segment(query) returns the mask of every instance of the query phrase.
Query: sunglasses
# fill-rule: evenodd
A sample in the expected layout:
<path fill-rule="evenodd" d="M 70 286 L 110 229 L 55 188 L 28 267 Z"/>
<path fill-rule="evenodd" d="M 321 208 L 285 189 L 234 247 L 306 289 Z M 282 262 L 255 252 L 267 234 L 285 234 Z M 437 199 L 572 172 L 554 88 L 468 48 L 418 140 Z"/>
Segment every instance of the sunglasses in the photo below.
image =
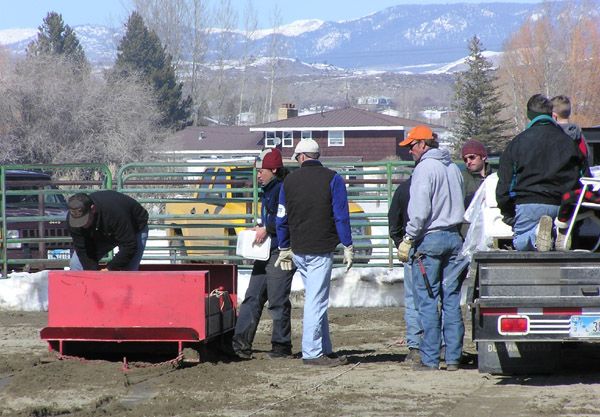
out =
<path fill-rule="evenodd" d="M 409 150 L 412 150 L 414 146 L 418 144 L 418 141 L 415 142 L 409 145 Z"/>
<path fill-rule="evenodd" d="M 463 157 L 463 162 L 472 161 L 478 158 L 479 156 L 480 155 L 476 155 L 472 154 L 473 155 L 467 155 Z"/>

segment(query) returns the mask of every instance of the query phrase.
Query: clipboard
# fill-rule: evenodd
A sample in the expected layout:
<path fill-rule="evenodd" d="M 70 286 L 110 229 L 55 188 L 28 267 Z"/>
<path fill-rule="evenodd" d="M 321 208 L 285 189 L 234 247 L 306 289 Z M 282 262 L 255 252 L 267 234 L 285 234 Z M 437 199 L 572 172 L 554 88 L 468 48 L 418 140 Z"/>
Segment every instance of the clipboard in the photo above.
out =
<path fill-rule="evenodd" d="M 238 233 L 236 249 L 236 255 L 241 256 L 247 259 L 260 260 L 264 261 L 269 260 L 271 244 L 271 239 L 269 235 L 261 245 L 253 245 L 257 233 L 253 230 L 249 229 L 247 230 L 243 230 Z"/>

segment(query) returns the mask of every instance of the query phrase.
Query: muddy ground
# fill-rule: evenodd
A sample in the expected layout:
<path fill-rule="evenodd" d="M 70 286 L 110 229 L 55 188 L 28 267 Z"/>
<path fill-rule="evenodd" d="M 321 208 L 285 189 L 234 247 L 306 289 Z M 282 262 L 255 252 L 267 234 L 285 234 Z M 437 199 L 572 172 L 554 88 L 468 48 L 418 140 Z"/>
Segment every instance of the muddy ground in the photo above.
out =
<path fill-rule="evenodd" d="M 47 352 L 46 344 L 39 339 L 39 330 L 46 325 L 46 313 L 30 313 L 0 312 L 0 416 L 133 416 L 440 416 L 449 417 L 480 416 L 583 416 L 600 415 L 600 374 L 596 372 L 567 372 L 551 376 L 503 377 L 479 373 L 474 363 L 458 371 L 415 372 L 403 361 L 407 351 L 403 343 L 402 312 L 400 308 L 336 308 L 329 311 L 335 349 L 349 357 L 351 363 L 343 367 L 324 369 L 304 366 L 299 359 L 268 359 L 264 352 L 270 348 L 268 315 L 264 317 L 256 338 L 257 358 L 249 361 L 217 361 L 177 367 L 165 363 L 133 362 L 131 369 L 124 371 L 120 362 L 103 360 L 58 360 Z M 301 309 L 295 308 L 293 312 L 294 350 L 300 351 Z M 468 332 L 465 347 L 466 353 L 476 353 Z"/>

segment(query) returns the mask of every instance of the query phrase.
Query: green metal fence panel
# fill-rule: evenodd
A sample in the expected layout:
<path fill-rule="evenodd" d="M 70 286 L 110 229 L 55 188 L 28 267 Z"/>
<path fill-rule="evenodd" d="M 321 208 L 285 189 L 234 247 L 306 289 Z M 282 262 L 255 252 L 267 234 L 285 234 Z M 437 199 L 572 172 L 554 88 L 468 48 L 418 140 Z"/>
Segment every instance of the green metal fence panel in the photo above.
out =
<path fill-rule="evenodd" d="M 70 236 L 48 234 L 40 225 L 65 222 L 65 213 L 47 212 L 40 208 L 24 213 L 7 213 L 7 201 L 16 196 L 41 200 L 53 195 L 60 195 L 64 200 L 74 193 L 114 188 L 133 197 L 146 207 L 150 215 L 150 235 L 143 262 L 162 263 L 203 262 L 235 262 L 242 268 L 250 268 L 252 263 L 235 255 L 237 232 L 255 226 L 260 218 L 260 189 L 252 161 L 210 162 L 202 160 L 189 162 L 156 162 L 127 164 L 119 168 L 115 176 L 115 188 L 110 169 L 104 164 L 27 165 L 6 165 L 0 167 L 2 254 L 3 277 L 11 269 L 18 269 L 25 264 L 35 268 L 58 267 L 65 264 L 65 259 L 49 259 L 45 256 L 16 257 L 11 255 L 18 245 L 22 248 L 70 246 Z M 387 214 L 392 196 L 398 184 L 410 176 L 414 163 L 395 161 L 369 162 L 334 162 L 324 161 L 325 165 L 337 171 L 346 180 L 354 244 L 356 252 L 355 267 L 384 266 L 390 268 L 398 266 L 393 243 L 389 238 Z M 38 186 L 21 187 L 17 190 L 7 187 L 6 172 L 15 170 L 44 172 L 50 175 L 51 187 L 42 189 Z M 17 233 L 10 226 L 25 222 L 32 224 L 27 233 Z M 340 246 L 335 258 L 336 265 L 341 266 L 342 251 Z M 295 169 L 298 165 L 290 164 L 288 168 Z"/>
<path fill-rule="evenodd" d="M 2 195 L 0 206 L 1 213 L 1 234 L 0 238 L 2 271 L 2 277 L 6 277 L 9 270 L 55 268 L 67 265 L 70 254 L 71 242 L 66 225 L 66 198 L 72 194 L 93 189 L 104 189 L 112 187 L 112 174 L 105 164 L 24 164 L 20 165 L 0 165 L 0 188 Z"/>
<path fill-rule="evenodd" d="M 252 263 L 235 255 L 237 234 L 240 230 L 255 226 L 260 218 L 259 203 L 259 186 L 256 179 L 256 170 L 251 161 L 227 162 L 195 161 L 191 162 L 160 162 L 127 164 L 120 168 L 116 175 L 117 190 L 132 196 L 142 203 L 150 212 L 150 237 L 144 256 L 144 262 L 233 262 L 244 268 L 250 268 Z M 395 249 L 389 238 L 387 216 L 390 200 L 397 185 L 411 174 L 414 163 L 410 162 L 387 161 L 383 162 L 325 162 L 325 165 L 337 171 L 346 180 L 351 214 L 351 224 L 356 255 L 355 267 L 385 266 L 390 268 L 394 266 Z M 334 259 L 339 266 L 342 259 L 341 247 Z M 291 169 L 297 168 L 296 164 L 287 166 Z"/>

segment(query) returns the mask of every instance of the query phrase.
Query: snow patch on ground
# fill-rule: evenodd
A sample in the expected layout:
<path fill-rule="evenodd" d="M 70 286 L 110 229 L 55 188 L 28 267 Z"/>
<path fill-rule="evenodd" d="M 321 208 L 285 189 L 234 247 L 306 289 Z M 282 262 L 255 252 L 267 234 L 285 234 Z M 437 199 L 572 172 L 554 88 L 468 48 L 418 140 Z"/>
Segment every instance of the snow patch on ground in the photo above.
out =
<path fill-rule="evenodd" d="M 353 268 L 346 273 L 344 268 L 337 268 L 333 270 L 330 294 L 330 307 L 386 307 L 403 305 L 403 268 L 397 268 L 391 269 L 378 267 L 380 268 Z M 14 272 L 5 279 L 0 279 L 0 311 L 48 311 L 48 270 L 34 273 Z M 297 272 L 292 281 L 292 301 L 296 305 L 302 302 L 303 298 L 304 287 L 300 276 Z M 238 300 L 242 301 L 247 288 L 251 272 L 250 270 L 240 270 L 238 274 Z"/>

